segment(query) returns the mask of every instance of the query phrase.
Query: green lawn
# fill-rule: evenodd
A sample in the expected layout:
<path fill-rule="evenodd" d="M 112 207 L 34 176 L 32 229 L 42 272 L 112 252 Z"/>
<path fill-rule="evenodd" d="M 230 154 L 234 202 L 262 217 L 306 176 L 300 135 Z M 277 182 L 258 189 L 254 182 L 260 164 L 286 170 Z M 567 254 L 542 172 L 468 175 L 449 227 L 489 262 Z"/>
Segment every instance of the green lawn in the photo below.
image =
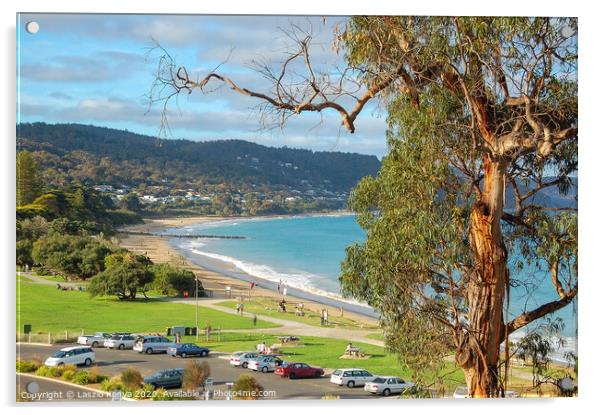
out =
<path fill-rule="evenodd" d="M 318 337 L 308 337 L 302 336 L 299 346 L 286 347 L 282 349 L 283 358 L 288 361 L 298 361 L 325 368 L 333 369 L 351 367 L 363 368 L 379 375 L 395 375 L 410 379 L 412 374 L 407 368 L 403 368 L 395 356 L 387 353 L 382 347 L 361 343 L 354 343 L 355 346 L 359 346 L 370 358 L 362 360 L 341 359 L 348 342 L 344 340 Z M 214 335 L 208 343 L 202 336 L 198 344 L 208 346 L 212 351 L 226 352 L 230 353 L 236 351 L 254 351 L 257 344 L 263 341 L 268 345 L 278 342 L 277 335 L 269 335 L 258 333 L 222 333 L 220 343 Z M 451 362 L 445 372 L 452 372 L 446 378 L 445 385 L 451 390 L 465 381 L 461 370 L 455 370 Z M 187 337 L 183 341 L 194 341 L 194 337 Z"/>
<path fill-rule="evenodd" d="M 114 298 L 90 298 L 88 293 L 75 291 L 60 291 L 53 286 L 30 283 L 24 278 L 17 285 L 17 331 L 22 331 L 22 324 L 32 324 L 33 333 L 62 333 L 66 330 L 79 332 L 83 329 L 87 332 L 103 331 L 162 332 L 169 326 L 180 325 L 193 326 L 195 322 L 195 307 L 190 305 L 167 302 L 160 299 L 138 299 L 134 301 L 121 301 Z M 199 306 L 199 326 L 204 327 L 208 324 L 214 327 L 220 327 L 224 329 L 250 329 L 254 327 L 251 317 L 242 317 L 213 310 Z M 273 323 L 257 321 L 257 328 L 279 327 Z"/>
<path fill-rule="evenodd" d="M 371 333 L 365 336 L 368 338 L 376 340 L 384 341 L 384 337 L 382 333 L 378 332 L 380 333 Z"/>
<path fill-rule="evenodd" d="M 320 316 L 318 312 L 305 309 L 305 316 L 299 316 L 295 315 L 295 308 L 293 304 L 287 304 L 287 313 L 282 313 L 277 311 L 278 305 L 276 300 L 263 297 L 259 297 L 244 301 L 244 312 L 260 315 L 268 316 L 285 320 L 296 321 L 315 326 L 320 326 Z M 377 329 L 377 324 L 370 325 L 362 324 L 349 318 L 331 315 L 329 317 L 330 324 L 322 327 L 338 327 L 350 329 Z M 233 300 L 228 300 L 223 302 L 218 303 L 218 305 L 234 309 L 236 308 L 237 301 Z"/>

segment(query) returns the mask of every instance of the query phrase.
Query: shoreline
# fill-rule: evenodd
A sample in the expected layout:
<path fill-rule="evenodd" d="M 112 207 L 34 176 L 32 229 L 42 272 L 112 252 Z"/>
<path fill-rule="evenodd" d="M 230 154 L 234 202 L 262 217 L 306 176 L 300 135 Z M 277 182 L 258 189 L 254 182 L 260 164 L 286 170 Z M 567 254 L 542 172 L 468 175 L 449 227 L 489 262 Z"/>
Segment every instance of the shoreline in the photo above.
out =
<path fill-rule="evenodd" d="M 256 297 L 266 297 L 274 300 L 276 305 L 283 297 L 276 289 L 277 284 L 271 281 L 246 275 L 240 270 L 226 263 L 226 267 L 216 261 L 193 261 L 189 253 L 181 251 L 169 243 L 170 238 L 159 235 L 168 228 L 179 228 L 191 225 L 229 220 L 252 219 L 268 219 L 301 216 L 319 216 L 338 215 L 338 213 L 332 213 L 293 215 L 274 215 L 255 217 L 234 217 L 204 216 L 152 219 L 144 219 L 144 223 L 122 227 L 118 231 L 119 245 L 130 250 L 146 254 L 154 263 L 167 262 L 191 270 L 201 281 L 205 290 L 212 291 L 214 297 L 228 299 Z M 332 316 L 340 315 L 343 307 L 343 314 L 361 324 L 376 325 L 379 317 L 367 307 L 356 306 L 350 303 L 300 290 L 293 287 L 287 286 L 286 300 L 288 304 L 303 303 L 306 309 L 318 311 L 325 307 Z M 119 234 L 119 231 L 145 232 L 149 234 Z M 254 281 L 258 284 L 250 291 L 250 281 Z M 226 295 L 226 287 L 230 287 L 230 297 Z M 346 210 L 340 214 L 352 214 Z"/>

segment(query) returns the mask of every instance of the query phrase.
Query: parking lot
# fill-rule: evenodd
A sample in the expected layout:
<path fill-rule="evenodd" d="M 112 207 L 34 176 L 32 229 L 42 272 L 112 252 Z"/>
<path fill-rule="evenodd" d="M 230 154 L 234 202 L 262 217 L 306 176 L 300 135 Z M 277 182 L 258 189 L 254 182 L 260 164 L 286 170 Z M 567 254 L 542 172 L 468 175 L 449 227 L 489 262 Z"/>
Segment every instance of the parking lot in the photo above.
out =
<path fill-rule="evenodd" d="M 274 391 L 273 396 L 267 399 L 320 399 L 326 395 L 337 396 L 342 399 L 360 399 L 381 398 L 364 391 L 362 387 L 352 388 L 340 387 L 329 382 L 330 374 L 328 370 L 323 378 L 319 378 L 290 380 L 281 378 L 273 373 L 266 373 L 256 372 L 246 369 L 232 367 L 224 357 L 229 356 L 212 353 L 207 358 L 176 358 L 163 354 L 141 354 L 131 350 L 110 350 L 98 347 L 95 351 L 97 361 L 96 365 L 100 373 L 111 376 L 118 375 L 127 368 L 134 368 L 140 371 L 143 377 L 162 369 L 177 368 L 185 368 L 189 360 L 193 359 L 207 361 L 210 366 L 215 390 L 227 391 L 226 383 L 236 381 L 240 375 L 244 373 L 253 375 L 266 391 Z M 36 356 L 43 360 L 57 350 L 70 345 L 60 345 L 53 346 L 26 344 L 19 344 L 17 348 L 17 358 L 24 360 L 30 360 Z"/>

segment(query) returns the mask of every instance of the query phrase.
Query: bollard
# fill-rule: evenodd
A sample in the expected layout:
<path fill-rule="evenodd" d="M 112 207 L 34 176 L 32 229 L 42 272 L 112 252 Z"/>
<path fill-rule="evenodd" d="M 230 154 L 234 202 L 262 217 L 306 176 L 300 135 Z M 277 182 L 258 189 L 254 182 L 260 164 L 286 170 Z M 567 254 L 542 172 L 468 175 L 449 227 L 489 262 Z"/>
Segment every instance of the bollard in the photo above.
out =
<path fill-rule="evenodd" d="M 51 334 L 49 331 L 48 336 L 48 344 L 52 344 L 51 339 Z"/>

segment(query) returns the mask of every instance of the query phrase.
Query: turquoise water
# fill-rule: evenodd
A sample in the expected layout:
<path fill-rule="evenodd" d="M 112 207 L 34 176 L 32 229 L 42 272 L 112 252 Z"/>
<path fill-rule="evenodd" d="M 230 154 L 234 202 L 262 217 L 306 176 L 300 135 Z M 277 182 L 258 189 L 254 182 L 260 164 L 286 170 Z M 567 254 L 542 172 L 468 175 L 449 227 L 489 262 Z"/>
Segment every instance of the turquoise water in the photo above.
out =
<path fill-rule="evenodd" d="M 345 258 L 345 247 L 357 241 L 363 241 L 365 236 L 352 215 L 330 215 L 326 216 L 305 216 L 272 218 L 234 219 L 183 227 L 169 232 L 245 236 L 247 239 L 204 239 L 200 240 L 180 239 L 173 241 L 180 250 L 192 255 L 193 261 L 195 256 L 208 258 L 232 265 L 250 276 L 271 281 L 276 285 L 280 280 L 286 286 L 325 296 L 340 298 L 340 292 L 338 279 L 340 262 Z M 528 267 L 519 272 L 512 268 L 518 256 L 509 260 L 512 278 L 517 280 L 526 279 L 533 280 L 533 285 L 512 287 L 511 295 L 510 316 L 516 316 L 525 310 L 529 310 L 555 298 L 556 294 L 547 274 L 534 266 Z M 570 305 L 555 314 L 565 321 L 563 336 L 576 337 L 576 308 Z"/>

